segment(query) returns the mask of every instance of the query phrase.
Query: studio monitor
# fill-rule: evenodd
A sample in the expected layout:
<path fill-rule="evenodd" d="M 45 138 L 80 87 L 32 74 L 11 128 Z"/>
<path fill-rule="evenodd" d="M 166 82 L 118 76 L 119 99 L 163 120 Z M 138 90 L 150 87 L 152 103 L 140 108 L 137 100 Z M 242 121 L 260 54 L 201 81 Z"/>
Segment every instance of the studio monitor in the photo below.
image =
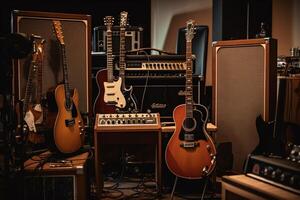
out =
<path fill-rule="evenodd" d="M 61 21 L 64 40 L 65 44 L 68 73 L 68 77 L 71 88 L 76 88 L 79 93 L 79 109 L 83 112 L 90 112 L 92 99 L 91 90 L 91 37 L 91 17 L 88 15 L 74 14 L 28 11 L 14 11 L 12 16 L 13 28 L 12 26 L 14 32 L 23 33 L 29 36 L 32 34 L 39 36 L 45 39 L 42 78 L 42 92 L 45 93 L 50 89 L 63 82 L 63 68 L 61 54 L 57 40 L 53 29 L 52 20 L 57 20 Z M 17 99 L 23 99 L 28 76 L 30 58 L 25 59 L 20 59 L 14 63 L 13 89 Z"/>
<path fill-rule="evenodd" d="M 216 143 L 228 142 L 232 142 L 233 154 L 233 170 L 241 172 L 243 168 L 243 164 L 249 153 L 254 150 L 259 141 L 255 121 L 257 116 L 261 114 L 265 121 L 270 121 L 274 119 L 274 114 L 276 102 L 276 71 L 277 49 L 277 40 L 269 38 L 264 38 L 260 39 L 240 40 L 217 41 L 213 43 L 213 109 L 212 114 L 214 124 L 218 127 L 216 138 Z"/>

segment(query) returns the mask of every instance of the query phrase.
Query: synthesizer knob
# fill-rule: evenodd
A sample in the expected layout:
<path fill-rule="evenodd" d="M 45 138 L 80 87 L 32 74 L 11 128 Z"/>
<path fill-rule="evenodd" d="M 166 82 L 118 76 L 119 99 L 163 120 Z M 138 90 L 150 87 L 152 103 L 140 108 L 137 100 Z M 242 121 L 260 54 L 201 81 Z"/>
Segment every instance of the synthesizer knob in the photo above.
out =
<path fill-rule="evenodd" d="M 269 166 L 270 167 L 265 167 L 263 172 L 264 176 L 270 176 L 272 174 L 273 170 L 273 168 Z"/>
<path fill-rule="evenodd" d="M 275 179 L 279 179 L 282 172 L 280 169 L 277 169 L 273 171 L 271 175 L 272 178 Z"/>
<path fill-rule="evenodd" d="M 285 172 L 281 174 L 280 179 L 281 182 L 287 182 L 291 175 L 289 173 Z"/>
<path fill-rule="evenodd" d="M 294 187 L 298 189 L 300 189 L 300 176 L 296 175 L 292 175 L 294 176 L 291 176 L 289 183 L 292 187 Z"/>

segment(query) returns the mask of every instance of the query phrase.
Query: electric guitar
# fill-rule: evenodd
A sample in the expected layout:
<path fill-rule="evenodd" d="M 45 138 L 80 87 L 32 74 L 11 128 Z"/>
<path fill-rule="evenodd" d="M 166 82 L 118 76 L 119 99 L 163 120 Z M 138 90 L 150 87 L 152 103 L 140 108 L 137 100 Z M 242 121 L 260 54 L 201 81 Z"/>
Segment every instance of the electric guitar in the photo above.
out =
<path fill-rule="evenodd" d="M 63 71 L 64 83 L 57 86 L 55 90 L 55 98 L 57 105 L 58 109 L 58 113 L 55 121 L 54 128 L 54 141 L 57 148 L 61 153 L 73 153 L 80 149 L 84 142 L 83 121 L 80 113 L 78 108 L 79 100 L 77 88 L 73 90 L 73 94 L 71 96 L 71 92 L 68 79 L 68 73 L 66 57 L 65 45 L 64 38 L 62 30 L 61 22 L 53 19 L 53 24 L 57 39 L 60 44 L 63 62 Z"/>
<path fill-rule="evenodd" d="M 36 59 L 35 64 L 37 68 L 35 72 L 37 76 L 36 81 L 36 85 L 37 91 L 35 104 L 29 106 L 29 111 L 25 114 L 25 118 L 27 117 L 29 113 L 28 112 L 32 112 L 34 117 L 34 120 L 32 126 L 34 126 L 34 131 L 29 131 L 28 137 L 28 141 L 35 144 L 41 143 L 45 142 L 45 136 L 42 132 L 45 115 L 44 116 L 45 111 L 44 107 L 42 104 L 42 75 L 43 67 L 44 47 L 45 41 L 43 38 L 40 42 L 34 41 L 33 45 Z"/>
<path fill-rule="evenodd" d="M 107 16 L 103 19 L 107 29 L 107 69 L 99 70 L 96 75 L 96 81 L 99 91 L 99 92 L 94 103 L 94 107 L 93 109 L 95 114 L 98 113 L 114 113 L 116 108 L 124 108 L 126 105 L 126 101 L 124 96 L 121 91 L 122 80 L 120 77 L 116 80 L 114 79 L 113 72 L 113 68 L 112 45 L 112 27 L 114 19 L 112 16 Z"/>
<path fill-rule="evenodd" d="M 133 95 L 133 87 L 131 86 L 128 88 L 126 88 L 125 81 L 125 56 L 126 52 L 125 43 L 125 30 L 127 22 L 127 19 L 128 13 L 124 11 L 123 10 L 120 14 L 120 38 L 119 67 L 119 77 L 121 78 L 122 82 L 121 86 L 121 90 L 124 96 L 126 103 L 124 107 L 122 108 L 116 108 L 117 112 L 124 112 L 128 113 L 133 112 L 137 112 L 137 106 L 135 98 Z"/>
<path fill-rule="evenodd" d="M 276 105 L 275 120 L 271 122 L 265 122 L 260 114 L 256 119 L 256 127 L 259 138 L 259 143 L 256 147 L 252 152 L 252 154 L 259 155 L 274 156 L 285 157 L 285 140 L 284 136 L 285 130 L 284 119 L 284 112 L 286 92 L 286 75 L 277 77 L 279 84 L 278 95 Z"/>
<path fill-rule="evenodd" d="M 200 179 L 208 175 L 213 171 L 216 164 L 216 149 L 213 141 L 206 131 L 206 125 L 208 116 L 208 112 L 206 107 L 200 104 L 194 104 L 193 100 L 192 79 L 192 69 L 193 65 L 192 58 L 192 41 L 194 34 L 194 21 L 192 20 L 187 21 L 186 44 L 186 77 L 185 100 L 185 104 L 182 104 L 176 107 L 173 112 L 173 116 L 175 123 L 175 130 L 167 145 L 165 153 L 165 157 L 167 165 L 171 172 L 178 177 L 189 179 Z"/>

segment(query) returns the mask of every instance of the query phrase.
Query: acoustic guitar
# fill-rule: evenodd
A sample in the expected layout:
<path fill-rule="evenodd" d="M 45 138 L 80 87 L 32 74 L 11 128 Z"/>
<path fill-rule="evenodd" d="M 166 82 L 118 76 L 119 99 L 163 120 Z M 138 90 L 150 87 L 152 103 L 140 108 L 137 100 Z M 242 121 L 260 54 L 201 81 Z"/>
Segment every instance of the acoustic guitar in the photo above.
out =
<path fill-rule="evenodd" d="M 107 31 L 106 30 L 107 35 L 106 39 L 107 49 L 106 56 L 107 54 L 107 68 L 98 71 L 96 75 L 96 81 L 98 88 L 98 94 L 95 100 L 93 109 L 94 113 L 115 113 L 116 108 L 124 108 L 126 105 L 126 101 L 124 96 L 121 91 L 122 79 L 119 77 L 115 80 L 113 73 L 113 66 L 112 43 L 112 26 L 115 19 L 111 16 L 106 16 L 104 19 L 104 24 L 106 25 Z"/>
<path fill-rule="evenodd" d="M 127 18 L 128 14 L 125 10 L 120 13 L 120 37 L 119 66 L 119 77 L 121 78 L 122 82 L 121 86 L 121 90 L 124 96 L 126 102 L 125 106 L 121 108 L 117 108 L 116 111 L 120 113 L 124 113 L 137 112 L 137 108 L 136 99 L 133 94 L 133 87 L 131 86 L 128 88 L 126 88 L 125 82 L 125 56 L 126 52 L 125 43 L 125 33 L 127 22 Z"/>
<path fill-rule="evenodd" d="M 58 40 L 60 44 L 63 64 L 63 71 L 64 83 L 57 86 L 55 90 L 55 98 L 57 105 L 58 109 L 58 113 L 55 121 L 54 128 L 54 141 L 57 148 L 61 153 L 73 153 L 79 150 L 82 146 L 84 142 L 84 134 L 83 123 L 81 115 L 78 108 L 79 101 L 78 92 L 76 88 L 73 90 L 73 94 L 71 96 L 70 84 L 69 86 L 67 64 L 66 55 L 64 38 L 62 30 L 61 21 L 53 20 L 54 29 Z"/>
<path fill-rule="evenodd" d="M 185 99 L 185 104 L 182 104 L 176 107 L 173 112 L 173 118 L 175 122 L 175 130 L 166 147 L 165 156 L 167 166 L 173 174 L 179 177 L 189 179 L 201 179 L 208 175 L 214 170 L 216 162 L 216 149 L 213 141 L 206 130 L 206 125 L 208 116 L 208 112 L 206 107 L 200 104 L 194 104 L 193 100 L 192 79 L 192 69 L 193 65 L 192 58 L 192 41 L 194 34 L 194 21 L 192 20 L 187 21 L 186 44 L 186 76 Z"/>

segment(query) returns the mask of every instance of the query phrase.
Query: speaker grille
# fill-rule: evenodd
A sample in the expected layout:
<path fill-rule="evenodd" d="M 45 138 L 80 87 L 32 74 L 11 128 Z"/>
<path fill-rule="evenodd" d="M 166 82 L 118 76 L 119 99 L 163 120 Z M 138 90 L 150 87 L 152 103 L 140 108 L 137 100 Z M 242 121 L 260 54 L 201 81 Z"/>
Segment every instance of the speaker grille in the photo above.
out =
<path fill-rule="evenodd" d="M 226 43 L 221 45 L 215 44 L 214 89 L 214 122 L 218 128 L 217 138 L 217 142 L 232 142 L 234 159 L 233 170 L 242 172 L 244 161 L 249 153 L 255 148 L 259 141 L 255 121 L 257 116 L 261 114 L 265 119 L 269 117 L 270 100 L 273 102 L 277 99 L 269 99 L 270 85 L 276 85 L 276 81 L 272 83 L 269 81 L 275 78 L 270 79 L 270 62 L 267 62 L 268 45 L 265 40 L 259 42 L 255 41 L 248 45 L 249 39 L 245 44 L 240 39 L 239 42 L 235 41 L 231 41 L 230 46 Z M 275 103 L 270 104 L 275 105 Z"/>
<path fill-rule="evenodd" d="M 66 58 L 68 70 L 68 75 L 70 86 L 78 90 L 80 99 L 79 108 L 82 112 L 89 112 L 91 101 L 90 70 L 91 58 L 90 54 L 91 50 L 90 40 L 91 36 L 90 26 L 91 22 L 90 16 L 86 15 L 43 12 L 19 11 L 14 11 L 13 16 L 13 24 L 14 32 L 20 32 L 29 35 L 33 34 L 41 36 L 42 38 L 46 40 L 44 52 L 43 71 L 42 77 L 43 79 L 43 93 L 45 93 L 51 88 L 63 82 L 63 65 L 61 64 L 62 60 L 59 47 L 53 30 L 52 19 L 60 20 L 62 24 L 62 30 L 64 38 L 66 50 Z M 30 58 L 15 62 L 14 87 L 15 93 L 19 99 L 24 98 L 25 89 L 28 75 Z"/>

